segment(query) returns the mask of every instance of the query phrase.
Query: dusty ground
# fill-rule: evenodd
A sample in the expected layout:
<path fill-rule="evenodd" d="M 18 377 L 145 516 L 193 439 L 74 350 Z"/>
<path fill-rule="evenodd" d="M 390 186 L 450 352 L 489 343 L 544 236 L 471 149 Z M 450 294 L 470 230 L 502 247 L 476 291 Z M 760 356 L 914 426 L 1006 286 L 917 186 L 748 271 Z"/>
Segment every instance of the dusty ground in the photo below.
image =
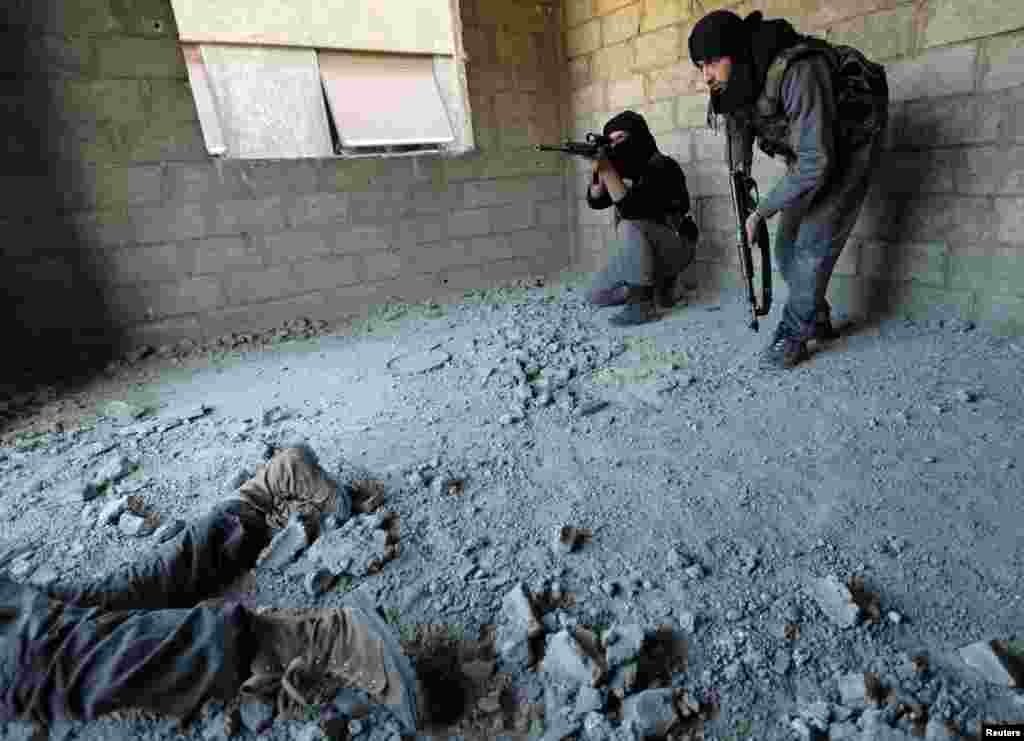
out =
<path fill-rule="evenodd" d="M 453 637 L 473 637 L 496 617 L 504 593 L 519 580 L 536 592 L 555 586 L 576 598 L 570 613 L 587 625 L 683 623 L 695 618 L 685 682 L 692 691 L 721 696 L 721 716 L 707 725 L 708 738 L 789 738 L 788 716 L 801 700 L 834 698 L 837 675 L 861 671 L 891 673 L 901 657 L 924 653 L 947 673 L 961 722 L 1024 716 L 1019 698 L 966 669 L 954 650 L 979 640 L 1024 638 L 1024 498 L 1024 398 L 1020 392 L 1024 343 L 952 322 L 862 321 L 795 371 L 763 373 L 756 358 L 769 333 L 750 333 L 739 300 L 691 298 L 655 323 L 626 331 L 607 325 L 608 310 L 585 306 L 577 279 L 560 285 L 479 293 L 458 304 L 385 308 L 364 322 L 266 346 L 236 338 L 238 347 L 143 358 L 72 392 L 45 391 L 9 406 L 0 459 L 0 532 L 5 545 L 33 545 L 21 577 L 72 580 L 102 572 L 153 547 L 153 541 L 94 524 L 97 511 L 67 495 L 67 486 L 114 455 L 129 458 L 134 472 L 114 489 L 137 494 L 162 521 L 193 518 L 230 491 L 234 477 L 261 461 L 267 448 L 306 440 L 341 478 L 373 477 L 385 482 L 386 508 L 401 516 L 402 553 L 379 574 L 346 583 L 383 606 L 406 638 L 418 624 L 447 625 Z M 867 591 L 879 595 L 882 621 L 840 630 L 809 596 L 811 578 L 864 576 Z M 314 599 L 295 580 L 258 574 L 243 599 L 256 605 L 340 605 L 343 588 Z M 67 738 L 172 737 L 171 727 L 150 721 L 113 719 L 66 731 Z M 575 553 L 561 555 L 551 546 L 565 524 L 592 529 L 593 538 Z M 143 416 L 129 420 L 99 414 L 111 400 L 127 402 Z M 542 694 L 534 677 L 512 677 L 532 703 Z M 461 494 L 430 487 L 430 478 L 462 480 Z M 432 370 L 404 373 L 427 355 L 440 364 Z M 532 398 L 519 410 L 520 389 L 539 380 Z M 701 564 L 703 577 L 686 579 L 683 566 Z M 545 379 L 549 381 L 551 405 L 537 403 Z"/>

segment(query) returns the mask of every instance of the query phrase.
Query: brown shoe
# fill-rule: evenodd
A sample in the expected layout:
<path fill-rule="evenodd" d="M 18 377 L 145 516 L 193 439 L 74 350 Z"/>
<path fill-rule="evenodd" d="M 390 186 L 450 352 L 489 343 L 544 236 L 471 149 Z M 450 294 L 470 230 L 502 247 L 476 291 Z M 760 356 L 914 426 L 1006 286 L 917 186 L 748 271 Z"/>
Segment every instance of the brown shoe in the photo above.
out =
<path fill-rule="evenodd" d="M 268 524 L 276 528 L 283 528 L 293 512 L 312 515 L 317 522 L 322 514 L 337 511 L 340 497 L 336 483 L 331 480 L 319 465 L 313 452 L 307 448 L 293 447 L 278 451 L 267 464 L 258 467 L 256 475 L 241 486 L 235 496 L 247 502 L 264 513 Z"/>
<path fill-rule="evenodd" d="M 301 719 L 309 707 L 329 703 L 342 687 L 351 687 L 365 691 L 373 701 L 387 706 L 407 734 L 416 733 L 418 684 L 413 671 L 390 627 L 370 610 L 359 607 L 316 609 L 264 608 L 251 612 L 251 626 L 257 652 L 251 667 L 252 675 L 241 686 L 241 695 L 275 701 L 279 717 L 286 719 Z"/>

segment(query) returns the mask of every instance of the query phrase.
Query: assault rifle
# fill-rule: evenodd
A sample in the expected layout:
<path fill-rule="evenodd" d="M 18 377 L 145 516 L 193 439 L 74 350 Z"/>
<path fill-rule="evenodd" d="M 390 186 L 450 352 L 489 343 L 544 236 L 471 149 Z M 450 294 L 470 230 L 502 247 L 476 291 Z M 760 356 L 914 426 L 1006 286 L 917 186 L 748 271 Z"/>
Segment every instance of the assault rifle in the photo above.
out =
<path fill-rule="evenodd" d="M 762 221 L 756 235 L 756 240 L 761 252 L 762 293 L 761 304 L 758 305 L 754 285 L 752 252 L 746 230 L 746 220 L 756 208 L 759 200 L 756 183 L 743 166 L 733 161 L 731 137 L 727 136 L 728 160 L 732 168 L 731 177 L 731 195 L 734 213 L 737 221 L 737 243 L 741 271 L 747 291 L 751 317 L 750 328 L 757 332 L 759 328 L 758 317 L 769 313 L 772 301 L 772 285 L 769 235 L 766 224 Z"/>
<path fill-rule="evenodd" d="M 585 142 L 566 141 L 563 145 L 539 145 L 535 148 L 539 151 L 553 151 L 583 157 L 587 159 L 597 159 L 607 154 L 612 144 L 611 139 L 603 135 L 588 133 L 585 137 Z"/>

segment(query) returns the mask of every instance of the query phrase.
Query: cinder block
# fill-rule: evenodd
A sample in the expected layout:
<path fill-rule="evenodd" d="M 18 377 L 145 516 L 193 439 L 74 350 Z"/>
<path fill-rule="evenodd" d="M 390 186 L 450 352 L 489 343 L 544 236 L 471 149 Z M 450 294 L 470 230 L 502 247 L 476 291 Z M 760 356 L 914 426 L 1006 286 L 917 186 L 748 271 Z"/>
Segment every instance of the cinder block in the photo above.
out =
<path fill-rule="evenodd" d="M 366 280 L 373 282 L 397 277 L 401 273 L 403 265 L 400 255 L 389 250 L 363 253 L 362 257 L 364 265 L 363 274 Z"/>
<path fill-rule="evenodd" d="M 181 280 L 188 275 L 194 262 L 193 248 L 187 243 L 167 243 L 158 245 L 121 247 L 104 251 L 105 275 L 116 285 L 129 283 L 170 282 Z"/>
<path fill-rule="evenodd" d="M 675 107 L 673 102 L 669 100 L 663 100 L 643 105 L 635 106 L 633 110 L 642 115 L 647 122 L 648 126 L 660 144 L 662 136 L 675 130 Z"/>
<path fill-rule="evenodd" d="M 495 39 L 496 29 L 489 27 L 485 28 L 479 27 L 463 27 L 463 43 L 466 55 L 466 62 L 470 64 L 487 63 L 492 64 L 496 62 L 495 51 L 496 44 Z"/>
<path fill-rule="evenodd" d="M 662 67 L 677 63 L 680 59 L 681 53 L 681 27 L 677 25 L 671 25 L 653 32 L 640 35 L 636 40 L 636 58 L 635 65 L 637 69 L 645 70 L 658 67 Z"/>
<path fill-rule="evenodd" d="M 171 162 L 161 166 L 164 174 L 165 190 L 167 200 L 173 202 L 197 202 L 227 199 L 241 199 L 250 195 L 248 186 L 243 182 L 240 171 L 234 168 L 228 167 L 226 162 L 181 163 Z"/>
<path fill-rule="evenodd" d="M 1006 112 L 1000 101 L 985 95 L 962 98 L 917 101 L 906 104 L 906 117 L 901 134 L 901 147 L 919 149 L 968 144 L 990 144 L 998 141 L 1001 129 L 1005 124 Z"/>
<path fill-rule="evenodd" d="M 229 303 L 233 305 L 249 304 L 301 293 L 297 286 L 297 282 L 291 265 L 282 265 L 253 271 L 240 271 L 229 273 L 224 280 L 226 295 Z"/>
<path fill-rule="evenodd" d="M 531 229 L 508 234 L 509 238 L 506 257 L 528 257 L 539 253 L 557 251 L 564 251 L 568 260 L 568 241 L 565 237 L 548 230 Z"/>
<path fill-rule="evenodd" d="M 723 132 L 716 133 L 705 127 L 692 130 L 691 134 L 694 150 L 694 155 L 697 160 L 708 160 L 718 163 L 725 163 L 725 153 L 726 137 Z"/>
<path fill-rule="evenodd" d="M 888 204 L 888 208 L 899 208 L 899 213 L 888 214 L 883 210 L 881 222 L 891 231 L 897 231 L 896 240 L 921 242 L 947 240 L 954 246 L 986 243 L 996 239 L 1014 241 L 999 235 L 1009 234 L 1009 222 L 1003 219 L 1001 205 L 1005 208 L 1007 202 L 1015 199 L 997 199 L 995 208 L 989 198 L 958 196 L 927 196 L 903 201 L 895 200 Z"/>
<path fill-rule="evenodd" d="M 85 120 L 127 122 L 144 122 L 149 115 L 142 80 L 114 79 L 92 80 L 68 79 L 53 83 L 52 92 L 56 97 L 51 101 L 52 115 L 57 120 L 74 122 Z"/>
<path fill-rule="evenodd" d="M 563 165 L 560 157 L 549 156 L 545 153 L 524 150 L 508 152 L 489 152 L 470 155 L 456 159 L 448 159 L 444 161 L 446 177 L 449 182 L 455 183 L 466 180 L 529 175 L 560 174 Z"/>
<path fill-rule="evenodd" d="M 646 99 L 644 88 L 644 79 L 642 75 L 633 75 L 624 79 L 607 82 L 607 106 L 613 110 L 621 110 L 644 103 Z"/>
<path fill-rule="evenodd" d="M 595 13 L 600 16 L 607 15 L 626 6 L 633 4 L 637 0 L 595 0 Z"/>
<path fill-rule="evenodd" d="M 129 35 L 138 36 L 177 38 L 177 30 L 171 6 L 166 0 L 134 0 L 130 3 L 119 2 L 115 0 L 110 0 L 110 6 L 119 28 Z"/>
<path fill-rule="evenodd" d="M 251 247 L 244 238 L 236 236 L 212 237 L 191 242 L 193 263 L 189 271 L 198 275 L 211 274 L 215 275 L 235 270 L 247 270 L 263 266 L 263 257 L 258 251 Z"/>
<path fill-rule="evenodd" d="M 449 236 L 453 239 L 485 234 L 492 231 L 489 209 L 471 209 L 454 211 L 449 215 L 448 228 Z"/>
<path fill-rule="evenodd" d="M 524 198 L 531 198 L 542 200 L 560 196 L 563 190 L 563 182 L 560 175 L 534 178 L 507 178 L 466 182 L 463 189 L 462 207 L 472 209 L 511 203 Z"/>
<path fill-rule="evenodd" d="M 982 40 L 980 55 L 983 71 L 980 88 L 984 91 L 994 91 L 1024 85 L 1024 33 L 1015 33 Z"/>
<path fill-rule="evenodd" d="M 535 59 L 540 55 L 536 36 L 528 32 L 514 31 L 504 28 L 499 28 L 496 35 L 496 46 L 497 62 L 502 65 L 517 64 L 524 60 Z"/>
<path fill-rule="evenodd" d="M 171 204 L 165 206 L 130 208 L 127 213 L 128 238 L 124 241 L 143 244 L 191 239 L 205 236 L 208 232 L 204 213 L 201 204 Z"/>
<path fill-rule="evenodd" d="M 627 40 L 637 36 L 639 32 L 640 18 L 640 5 L 638 1 L 634 3 L 601 17 L 602 31 L 601 40 L 604 45 L 613 45 Z"/>
<path fill-rule="evenodd" d="M 998 226 L 998 239 L 1003 242 L 1018 243 L 1024 243 L 1024 198 L 995 198 L 995 207 Z M 1018 283 L 1018 287 L 1024 284 Z"/>
<path fill-rule="evenodd" d="M 26 25 L 37 29 L 64 35 L 83 34 L 105 34 L 123 31 L 122 25 L 111 10 L 110 0 L 96 0 L 87 4 L 66 2 L 62 0 L 38 0 L 31 2 L 17 2 L 8 4 L 9 22 L 18 25 Z"/>
<path fill-rule="evenodd" d="M 299 292 L 318 291 L 361 282 L 359 256 L 346 255 L 327 259 L 296 263 L 293 267 L 294 273 Z"/>
<path fill-rule="evenodd" d="M 483 25 L 495 25 L 524 32 L 537 33 L 542 33 L 547 30 L 549 22 L 545 13 L 545 7 L 541 4 L 529 3 L 501 2 L 503 3 L 489 3 L 483 13 L 479 7 L 477 14 L 477 22 Z"/>
<path fill-rule="evenodd" d="M 689 165 L 686 172 L 691 198 L 714 196 L 728 196 L 730 192 L 730 178 L 726 167 L 720 163 L 707 161 L 705 162 L 694 162 Z"/>
<path fill-rule="evenodd" d="M 321 175 L 321 160 L 311 159 L 279 159 L 277 160 L 229 160 L 218 163 L 218 168 L 226 182 L 240 181 L 246 189 L 245 196 L 252 198 L 261 198 L 282 195 L 327 194 L 333 196 L 338 195 L 336 187 L 320 187 Z"/>
<path fill-rule="evenodd" d="M 970 44 L 928 51 L 918 56 L 885 65 L 891 101 L 913 100 L 921 98 L 947 96 L 974 92 L 978 50 L 976 45 Z"/>
<path fill-rule="evenodd" d="M 646 74 L 647 82 L 647 97 L 653 100 L 695 95 L 702 84 L 700 72 L 687 58 L 676 64 L 651 70 Z"/>
<path fill-rule="evenodd" d="M 259 303 L 255 300 L 243 306 L 227 308 L 203 314 L 199 318 L 203 339 L 207 341 L 232 332 L 248 332 L 265 330 L 281 326 L 284 322 L 302 317 L 315 318 L 333 318 L 325 308 L 323 297 L 318 292 L 285 300 Z"/>
<path fill-rule="evenodd" d="M 904 194 L 923 193 L 950 194 L 957 190 L 954 180 L 954 173 L 960 170 L 964 152 L 960 150 L 924 150 L 905 152 L 906 151 L 893 152 L 884 159 L 876 176 L 877 181 L 882 183 L 887 192 Z"/>
<path fill-rule="evenodd" d="M 434 274 L 452 267 L 472 264 L 478 262 L 480 258 L 475 254 L 474 249 L 488 249 L 493 243 L 503 242 L 506 238 L 502 235 L 492 235 L 471 240 L 455 240 L 421 244 L 402 248 L 400 252 L 403 270 L 418 274 Z"/>
<path fill-rule="evenodd" d="M 444 240 L 447 236 L 447 214 L 435 214 L 411 219 L 402 219 L 396 226 L 396 244 L 403 247 L 419 244 Z"/>
<path fill-rule="evenodd" d="M 522 202 L 493 207 L 489 208 L 489 222 L 494 233 L 504 233 L 533 227 L 534 209 L 533 201 L 522 201 Z"/>
<path fill-rule="evenodd" d="M 120 346 L 127 350 L 146 345 L 157 347 L 176 343 L 186 338 L 200 344 L 203 340 L 202 331 L 197 316 L 181 316 L 154 322 L 148 322 L 123 328 L 120 334 Z"/>
<path fill-rule="evenodd" d="M 859 272 L 861 276 L 873 279 L 878 278 L 890 280 L 911 280 L 941 288 L 946 288 L 950 262 L 950 252 L 948 243 L 941 241 L 921 243 L 895 243 L 879 240 L 865 240 L 860 242 L 861 250 Z"/>
<path fill-rule="evenodd" d="M 736 223 L 730 199 L 726 197 L 714 196 L 699 199 L 699 211 L 694 203 L 692 209 L 695 213 L 699 213 L 698 224 L 702 230 L 729 232 L 736 230 Z"/>
<path fill-rule="evenodd" d="M 542 202 L 536 204 L 536 213 L 534 222 L 538 227 L 543 229 L 550 228 L 566 228 L 568 223 L 569 204 L 563 200 L 558 201 Z"/>
<path fill-rule="evenodd" d="M 681 128 L 696 128 L 706 126 L 709 99 L 707 95 L 681 95 L 676 101 L 676 124 Z"/>
<path fill-rule="evenodd" d="M 592 53 L 602 46 L 602 32 L 601 19 L 595 18 L 578 26 L 569 28 L 566 34 L 567 53 L 570 58 Z"/>
<path fill-rule="evenodd" d="M 34 77 L 93 76 L 93 37 L 86 35 L 77 35 L 78 31 L 67 34 L 18 35 L 16 42 L 12 33 L 9 48 L 13 53 L 20 44 L 23 51 L 13 56 L 12 60 L 17 72 L 11 79 L 17 79 L 24 74 Z"/>
<path fill-rule="evenodd" d="M 106 36 L 93 39 L 96 75 L 102 78 L 162 78 L 185 79 L 187 74 L 180 48 L 176 40 L 171 38 L 143 38 L 123 36 Z"/>
<path fill-rule="evenodd" d="M 602 81 L 597 81 L 572 92 L 572 106 L 574 113 L 578 116 L 585 114 L 591 114 L 606 108 L 606 84 Z"/>
<path fill-rule="evenodd" d="M 467 68 L 468 84 L 472 107 L 478 99 L 499 91 L 514 90 L 518 88 L 516 76 L 517 67 L 510 65 L 504 66 L 495 64 L 475 64 Z"/>
<path fill-rule="evenodd" d="M 567 28 L 572 28 L 580 25 L 594 17 L 594 0 L 566 0 L 563 4 L 564 8 L 564 19 Z"/>
<path fill-rule="evenodd" d="M 136 163 L 174 161 L 181 162 L 208 162 L 209 160 L 198 119 L 188 122 L 176 121 L 159 118 L 153 118 L 143 121 L 110 124 L 108 136 L 113 144 L 113 150 L 102 149 L 96 153 L 90 153 L 91 140 L 79 146 L 79 154 L 86 161 L 132 162 Z"/>
<path fill-rule="evenodd" d="M 858 17 L 838 24 L 830 28 L 826 38 L 833 43 L 849 45 L 859 49 L 872 60 L 886 60 L 912 54 L 915 28 L 915 5 L 904 5 L 890 10 L 885 10 Z"/>
<path fill-rule="evenodd" d="M 922 37 L 922 47 L 927 48 L 948 44 L 969 39 L 977 39 L 1020 29 L 1020 5 L 1012 0 L 991 0 L 983 4 L 973 5 L 965 5 L 954 0 L 934 0 L 926 6 L 926 23 Z"/>
<path fill-rule="evenodd" d="M 332 158 L 324 160 L 319 163 L 319 183 L 316 189 L 323 192 L 333 192 L 360 191 L 372 188 L 387 171 L 389 160 L 371 158 L 361 159 L 350 159 Z"/>
<path fill-rule="evenodd" d="M 689 10 L 685 9 L 682 0 L 643 0 L 640 31 L 644 33 L 677 23 L 689 16 Z"/>
<path fill-rule="evenodd" d="M 961 157 L 957 158 L 955 176 L 957 192 L 968 195 L 1024 195 L 1024 147 L 1015 146 L 1008 149 L 993 147 L 968 148 L 961 151 Z"/>
<path fill-rule="evenodd" d="M 812 12 L 805 17 L 808 28 L 815 30 L 816 35 L 820 35 L 817 30 L 832 26 L 846 20 L 884 9 L 892 8 L 899 0 L 858 0 L 854 2 L 845 2 L 841 0 L 833 0 L 829 2 L 823 2 Z"/>
<path fill-rule="evenodd" d="M 386 249 L 390 247 L 395 238 L 395 227 L 392 223 L 381 225 L 369 225 L 355 226 L 329 231 L 326 236 L 335 254 L 355 254 Z"/>
<path fill-rule="evenodd" d="M 295 228 L 310 226 L 329 226 L 346 223 L 348 216 L 349 194 L 343 193 L 316 193 L 297 197 L 287 208 L 286 222 L 290 227 Z"/>
<path fill-rule="evenodd" d="M 333 245 L 328 244 L 323 232 L 319 230 L 291 230 L 282 233 L 253 236 L 253 247 L 263 253 L 265 264 L 270 265 L 311 260 L 315 258 L 321 258 L 331 254 L 333 250 Z"/>
<path fill-rule="evenodd" d="M 591 71 L 591 57 L 585 56 L 572 58 L 568 61 L 570 86 L 571 90 L 577 90 L 591 83 L 594 78 Z"/>
<path fill-rule="evenodd" d="M 219 281 L 209 277 L 187 279 L 172 283 L 136 283 L 114 287 L 108 291 L 109 306 L 114 319 L 122 325 L 176 315 L 201 313 L 218 307 L 223 299 Z"/>
<path fill-rule="evenodd" d="M 233 200 L 214 204 L 214 234 L 233 234 L 241 232 L 258 233 L 283 231 L 286 227 L 282 197 L 277 196 L 256 200 Z M 187 204 L 187 208 L 193 205 Z"/>
<path fill-rule="evenodd" d="M 659 135 L 657 139 L 659 148 L 662 152 L 675 158 L 683 167 L 684 173 L 688 178 L 689 164 L 693 159 L 692 148 L 692 141 L 693 131 L 674 129 L 671 133 Z"/>
<path fill-rule="evenodd" d="M 401 217 L 404 207 L 401 191 L 391 190 L 383 191 L 368 191 L 352 192 L 347 194 L 349 222 L 354 224 L 393 221 Z"/>
<path fill-rule="evenodd" d="M 598 80 L 615 80 L 632 75 L 635 59 L 635 41 L 628 41 L 622 43 L 604 47 L 595 52 L 590 58 L 590 62 L 593 79 Z"/>
<path fill-rule="evenodd" d="M 146 165 L 121 167 L 115 166 L 77 165 L 74 173 L 63 184 L 67 204 L 74 207 L 89 208 L 123 205 L 143 205 L 160 203 L 163 193 L 163 167 L 159 165 Z"/>

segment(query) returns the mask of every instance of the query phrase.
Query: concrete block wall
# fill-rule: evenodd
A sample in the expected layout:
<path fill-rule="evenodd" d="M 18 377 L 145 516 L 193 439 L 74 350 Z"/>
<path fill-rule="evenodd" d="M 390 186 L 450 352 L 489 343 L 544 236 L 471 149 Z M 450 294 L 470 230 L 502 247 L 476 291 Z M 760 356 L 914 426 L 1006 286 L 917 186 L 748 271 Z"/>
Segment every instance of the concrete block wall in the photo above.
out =
<path fill-rule="evenodd" d="M 550 70 L 564 68 L 559 6 L 533 0 L 462 0 L 462 28 L 477 152 L 468 156 L 346 160 L 218 161 L 206 155 L 168 0 L 111 1 L 15 0 L 7 12 L 0 100 L 12 125 L 4 138 L 5 170 L 0 221 L 3 272 L 18 297 L 11 302 L 10 321 L 47 346 L 71 346 L 90 337 L 108 350 L 142 342 L 162 344 L 186 338 L 202 341 L 228 332 L 270 327 L 297 316 L 333 319 L 388 300 L 423 300 L 513 277 L 555 272 L 570 263 L 564 167 L 558 156 L 536 154 L 531 145 L 558 139 L 562 133 L 561 82 Z"/>
<path fill-rule="evenodd" d="M 838 265 L 830 290 L 834 305 L 852 310 L 916 316 L 943 313 L 988 323 L 1011 332 L 1024 332 L 1024 35 L 1024 12 L 1014 0 L 974 3 L 967 0 L 758 0 L 740 3 L 675 0 L 566 0 L 564 17 L 574 136 L 598 129 L 612 114 L 629 107 L 646 115 L 663 150 L 677 157 L 683 166 L 704 237 L 692 279 L 708 289 L 740 286 L 723 154 L 725 140 L 705 128 L 707 89 L 689 59 L 687 40 L 694 24 L 707 12 L 726 7 L 742 15 L 759 8 L 767 18 L 785 17 L 801 32 L 856 46 L 886 66 L 891 92 L 891 120 L 883 160 L 854 233 Z M 607 215 L 592 213 L 582 202 L 586 179 L 579 164 L 571 175 L 575 259 L 582 269 L 601 265 L 614 241 Z M 766 194 L 785 169 L 759 152 L 755 156 L 755 172 L 761 192 Z"/>

